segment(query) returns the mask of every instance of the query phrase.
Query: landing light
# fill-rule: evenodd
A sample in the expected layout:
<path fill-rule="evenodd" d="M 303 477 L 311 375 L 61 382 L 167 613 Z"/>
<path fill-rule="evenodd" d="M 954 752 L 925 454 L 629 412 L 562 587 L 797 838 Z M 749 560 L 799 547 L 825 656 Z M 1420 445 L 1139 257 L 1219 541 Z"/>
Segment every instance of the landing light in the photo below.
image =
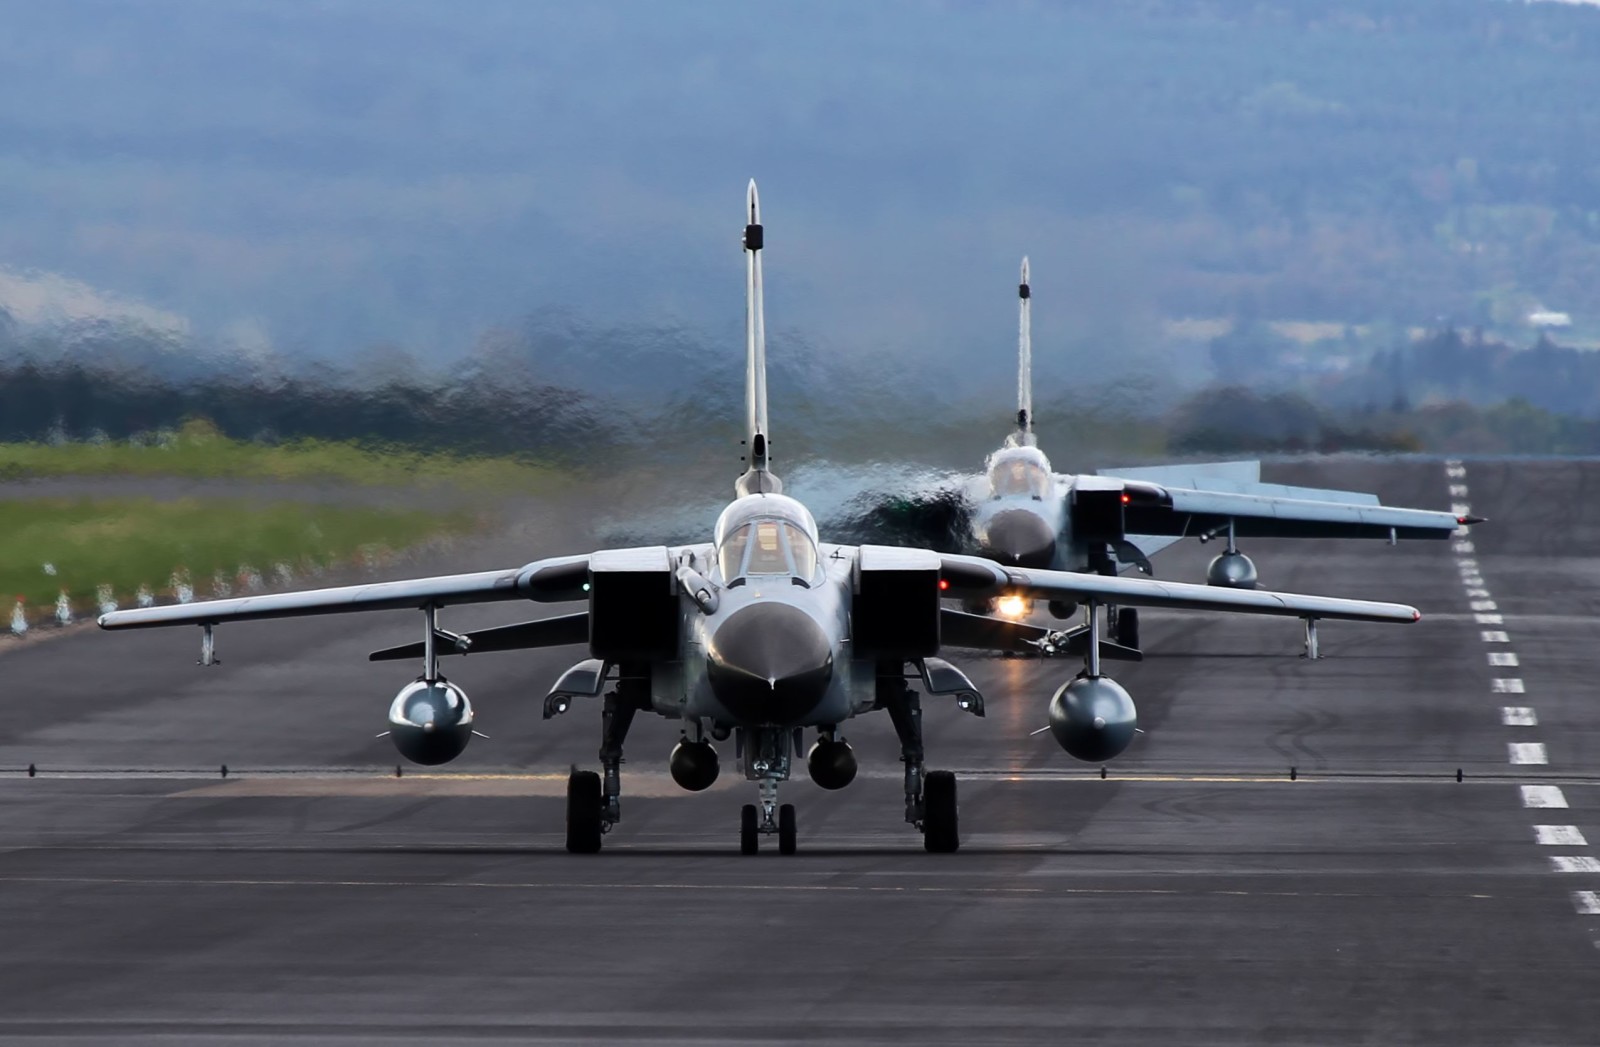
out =
<path fill-rule="evenodd" d="M 1028 611 L 1027 602 L 1023 597 L 1016 595 L 1008 595 L 998 599 L 996 603 L 996 611 L 1001 615 L 1008 618 L 1018 619 L 1024 617 Z"/>

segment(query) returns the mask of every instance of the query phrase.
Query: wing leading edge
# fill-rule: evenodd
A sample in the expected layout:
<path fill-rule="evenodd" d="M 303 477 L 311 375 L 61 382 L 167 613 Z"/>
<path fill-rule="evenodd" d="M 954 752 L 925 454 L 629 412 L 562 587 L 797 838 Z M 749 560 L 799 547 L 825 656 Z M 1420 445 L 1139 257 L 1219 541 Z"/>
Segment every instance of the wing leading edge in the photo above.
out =
<path fill-rule="evenodd" d="M 1463 525 L 1482 521 L 1448 512 L 1385 506 L 1374 494 L 1260 483 L 1258 461 L 1132 468 L 1098 473 L 1102 481 L 1123 482 L 1129 495 L 1125 519 L 1127 534 L 1179 537 L 1210 535 L 1232 528 L 1235 537 L 1423 539 L 1447 539 Z"/>
<path fill-rule="evenodd" d="M 1046 599 L 1089 600 L 1126 605 L 1259 614 L 1335 620 L 1407 623 L 1419 620 L 1422 614 L 1410 605 L 1258 590 L 1245 590 L 1135 578 L 1035 569 L 1008 568 L 983 558 L 946 555 L 941 557 L 942 576 L 949 584 L 949 595 L 992 596 L 1011 593 Z"/>
<path fill-rule="evenodd" d="M 208 625 L 228 622 L 380 610 L 411 609 L 516 600 L 554 601 L 582 599 L 587 579 L 589 556 L 573 556 L 536 561 L 519 568 L 216 600 L 186 604 L 113 611 L 99 617 L 99 625 L 106 629 L 142 628 L 188 624 Z"/>

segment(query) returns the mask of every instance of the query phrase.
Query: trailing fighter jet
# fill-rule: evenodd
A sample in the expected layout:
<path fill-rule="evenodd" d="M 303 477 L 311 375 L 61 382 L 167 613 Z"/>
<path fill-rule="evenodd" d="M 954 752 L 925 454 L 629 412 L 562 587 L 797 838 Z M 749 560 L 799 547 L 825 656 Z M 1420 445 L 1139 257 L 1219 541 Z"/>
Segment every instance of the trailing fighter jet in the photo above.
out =
<path fill-rule="evenodd" d="M 243 620 L 410 608 L 422 612 L 422 641 L 375 652 L 372 660 L 419 659 L 422 675 L 402 688 L 389 707 L 389 736 L 403 757 L 422 764 L 442 764 L 460 755 L 472 737 L 476 717 L 464 691 L 440 673 L 442 656 L 585 644 L 590 655 L 563 673 L 544 699 L 545 718 L 563 714 L 577 702 L 600 699 L 601 773 L 573 768 L 566 791 L 566 847 L 571 852 L 595 852 L 621 817 L 621 764 L 626 737 L 636 713 L 653 713 L 680 722 L 683 735 L 667 760 L 674 780 L 688 791 L 706 790 L 720 774 L 716 743 L 731 737 L 744 776 L 758 786 L 758 802 L 741 810 L 740 851 L 755 854 L 764 835 L 775 834 L 782 854 L 796 851 L 797 815 L 777 794 L 808 734 L 814 739 L 806 758 L 808 773 L 822 788 L 841 789 L 853 780 L 858 765 L 842 729 L 854 716 L 886 711 L 902 744 L 906 820 L 921 831 L 928 852 L 953 852 L 959 845 L 957 783 L 952 771 L 925 772 L 920 695 L 946 699 L 981 717 L 985 698 L 961 670 L 936 656 L 944 643 L 1012 650 L 1030 637 L 1023 627 L 941 606 L 944 596 L 981 601 L 1002 596 L 1077 602 L 1089 608 L 1083 673 L 1062 685 L 1048 705 L 1049 728 L 1064 750 L 1081 760 L 1104 761 L 1125 750 L 1137 730 L 1134 700 L 1100 669 L 1099 608 L 1107 603 L 1379 622 L 1412 622 L 1421 616 L 1410 606 L 1075 573 L 914 548 L 837 545 L 821 541 L 811 512 L 784 492 L 769 455 L 762 280 L 764 231 L 754 182 L 748 189 L 743 245 L 746 262 L 746 468 L 708 543 L 607 550 L 489 571 L 111 612 L 98 619 L 105 630 L 186 624 L 201 627 L 201 664 L 215 663 L 215 626 Z M 494 601 L 582 602 L 584 610 L 458 635 L 440 627 L 442 607 Z"/>
<path fill-rule="evenodd" d="M 984 474 L 939 484 L 922 492 L 876 493 L 857 498 L 839 523 L 847 530 L 888 540 L 927 544 L 941 551 L 974 553 L 1008 566 L 1115 575 L 1130 568 L 1151 575 L 1150 556 L 1183 538 L 1224 541 L 1224 549 L 1209 565 L 1206 581 L 1211 586 L 1247 590 L 1259 587 L 1257 567 L 1237 544 L 1240 538 L 1314 538 L 1445 539 L 1482 520 L 1474 516 L 1386 506 L 1371 494 L 1261 483 L 1259 461 L 1250 461 L 1113 469 L 1090 475 L 1058 475 L 1034 439 L 1031 370 L 1031 290 L 1028 258 L 1022 259 L 1019 285 L 1018 402 L 1015 431 L 988 457 Z M 1003 598 L 968 602 L 967 610 L 1019 619 L 1033 612 L 1033 602 L 1017 594 Z M 1139 647 L 1137 610 L 1125 606 L 1112 615 L 1111 632 L 1124 649 Z M 1053 617 L 1070 619 L 1079 609 L 1073 601 L 1057 600 L 1047 603 Z M 1314 623 L 1307 632 L 1307 655 L 1317 657 Z"/>

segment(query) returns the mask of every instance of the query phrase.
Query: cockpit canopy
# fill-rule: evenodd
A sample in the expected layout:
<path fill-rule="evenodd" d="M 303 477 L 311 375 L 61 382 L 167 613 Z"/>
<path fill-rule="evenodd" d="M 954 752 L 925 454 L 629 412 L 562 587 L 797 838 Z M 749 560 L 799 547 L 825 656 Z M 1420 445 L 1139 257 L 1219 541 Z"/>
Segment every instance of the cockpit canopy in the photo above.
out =
<path fill-rule="evenodd" d="M 780 495 L 749 495 L 730 504 L 719 519 L 714 536 L 720 573 L 724 584 L 734 584 L 748 575 L 789 576 L 809 585 L 817 574 L 817 526 L 810 513 L 796 500 Z"/>
<path fill-rule="evenodd" d="M 1027 496 L 1040 501 L 1050 495 L 1052 483 L 1051 467 L 1045 455 L 1035 447 L 1014 447 L 997 451 L 990 457 L 988 475 L 992 497 Z"/>

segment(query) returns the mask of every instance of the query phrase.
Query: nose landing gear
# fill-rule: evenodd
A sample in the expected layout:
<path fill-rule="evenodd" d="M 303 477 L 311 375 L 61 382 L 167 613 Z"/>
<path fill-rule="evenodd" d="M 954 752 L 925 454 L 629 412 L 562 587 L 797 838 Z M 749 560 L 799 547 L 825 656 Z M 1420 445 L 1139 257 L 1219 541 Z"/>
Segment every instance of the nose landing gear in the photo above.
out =
<path fill-rule="evenodd" d="M 738 742 L 747 779 L 757 782 L 759 793 L 758 804 L 745 804 L 741 809 L 740 830 L 740 852 L 744 855 L 758 854 L 761 835 L 778 835 L 780 855 L 793 855 L 797 849 L 797 819 L 794 805 L 777 803 L 779 783 L 789 778 L 793 751 L 798 747 L 798 729 L 761 728 L 757 729 L 740 729 Z"/>

